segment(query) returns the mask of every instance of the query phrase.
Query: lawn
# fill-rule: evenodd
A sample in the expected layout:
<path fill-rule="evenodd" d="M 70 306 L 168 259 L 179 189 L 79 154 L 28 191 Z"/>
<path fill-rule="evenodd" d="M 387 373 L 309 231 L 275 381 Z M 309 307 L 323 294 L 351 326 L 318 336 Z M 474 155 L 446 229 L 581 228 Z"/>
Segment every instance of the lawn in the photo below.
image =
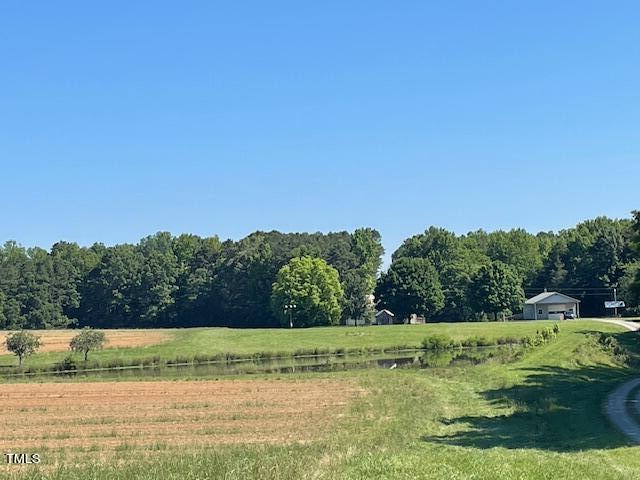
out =
<path fill-rule="evenodd" d="M 322 424 L 324 435 L 301 439 L 296 432 L 286 441 L 180 447 L 171 445 L 170 436 L 165 445 L 140 445 L 135 442 L 93 448 L 46 451 L 42 466 L 17 466 L 7 471 L 11 478 L 94 479 L 120 478 L 163 479 L 253 478 L 380 479 L 636 479 L 640 470 L 640 448 L 632 445 L 608 424 L 602 413 L 602 401 L 615 385 L 639 371 L 629 366 L 638 362 L 638 335 L 613 325 L 582 321 L 562 323 L 560 335 L 551 343 L 528 351 L 520 361 L 506 364 L 498 362 L 429 369 L 361 370 L 341 373 L 274 376 L 259 376 L 254 386 L 239 384 L 239 394 L 252 396 L 251 390 L 262 391 L 259 381 L 310 382 L 309 394 L 335 413 Z M 366 340 L 394 343 L 418 331 L 419 338 L 433 331 L 444 332 L 456 337 L 524 334 L 543 324 L 517 323 L 507 324 L 434 325 L 372 329 Z M 239 414 L 221 435 L 241 429 L 247 420 L 247 408 L 263 408 L 259 392 L 252 403 L 229 409 Z M 601 331 L 615 337 L 626 350 L 627 357 L 616 356 L 597 341 Z M 347 402 L 336 407 L 311 384 L 330 380 L 334 395 Z M 202 401 L 221 408 L 226 400 L 218 400 L 215 384 L 203 383 Z M 355 397 L 335 392 L 341 382 L 366 392 Z M 321 345 L 339 346 L 349 335 L 340 336 L 342 329 L 334 329 L 335 335 Z M 135 403 L 126 408 L 132 416 L 146 408 L 143 395 L 137 408 Z M 264 348 L 265 343 L 238 343 L 249 351 Z M 287 332 L 291 336 L 330 329 Z M 262 411 L 258 421 L 268 420 L 269 413 Z M 229 388 L 227 380 L 219 383 L 221 391 Z M 209 330 L 211 336 L 226 330 Z"/>

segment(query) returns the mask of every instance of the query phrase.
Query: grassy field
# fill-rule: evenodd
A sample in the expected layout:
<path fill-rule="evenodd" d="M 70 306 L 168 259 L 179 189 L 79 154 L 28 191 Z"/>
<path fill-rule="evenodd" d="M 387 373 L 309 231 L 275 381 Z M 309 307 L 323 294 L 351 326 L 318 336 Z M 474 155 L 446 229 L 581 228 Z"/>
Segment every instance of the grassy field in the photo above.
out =
<path fill-rule="evenodd" d="M 498 362 L 430 369 L 362 370 L 340 373 L 275 376 L 221 381 L 180 382 L 138 382 L 69 384 L 66 393 L 79 400 L 52 428 L 46 423 L 48 415 L 56 418 L 56 389 L 65 389 L 65 384 L 28 384 L 0 388 L 0 409 L 14 404 L 15 410 L 8 418 L 22 415 L 36 432 L 38 423 L 23 408 L 32 408 L 43 420 L 42 437 L 22 446 L 44 453 L 42 465 L 6 466 L 3 471 L 8 478 L 95 479 L 200 479 L 217 478 L 412 479 L 416 478 L 487 479 L 636 479 L 640 470 L 640 447 L 634 446 L 610 427 L 602 413 L 602 402 L 614 385 L 639 372 L 634 368 L 640 351 L 638 335 L 613 325 L 584 321 L 562 323 L 560 335 L 551 343 L 528 351 L 520 361 L 506 364 Z M 445 332 L 454 337 L 524 335 L 544 324 L 520 323 L 503 324 L 467 324 L 363 329 L 355 339 L 345 333 L 356 329 L 319 329 L 279 333 L 281 342 L 271 346 L 276 350 L 300 348 L 294 334 L 313 344 L 343 346 L 358 339 L 370 345 L 387 345 L 420 340 L 430 332 Z M 258 340 L 256 331 L 240 333 L 217 328 L 196 341 L 179 337 L 182 333 L 161 348 L 181 341 L 191 349 L 207 338 L 225 339 L 212 348 L 247 352 L 259 351 L 270 345 L 266 339 Z M 203 430 L 189 442 L 171 442 L 183 414 L 186 428 L 202 416 L 209 416 Z M 123 416 L 148 422 L 153 435 L 129 438 L 119 433 Z M 624 356 L 603 347 L 598 338 L 602 331 L 612 336 L 626 349 Z M 14 438 L 2 445 L 7 450 L 12 442 L 30 438 L 15 425 Z M 252 442 L 246 437 L 254 426 L 257 440 Z M 236 435 L 241 439 L 240 445 L 224 438 Z M 35 395 L 39 389 L 52 389 L 49 395 Z M 93 431 L 109 433 L 103 437 L 89 435 Z M 318 331 L 322 334 L 315 340 L 306 336 Z M 316 413 L 294 415 L 306 408 Z M 226 336 L 236 333 L 237 345 Z M 111 399 L 95 389 L 112 392 Z M 151 389 L 154 394 L 142 395 L 144 389 Z M 273 438 L 262 438 L 273 429 Z M 77 431 L 79 421 L 86 430 Z"/>
<path fill-rule="evenodd" d="M 523 322 L 445 323 L 421 325 L 404 325 L 361 327 L 332 327 L 305 329 L 245 329 L 209 328 L 150 330 L 105 330 L 110 343 L 104 350 L 90 353 L 90 360 L 104 364 L 117 360 L 131 364 L 145 359 L 158 358 L 165 360 L 192 359 L 198 355 L 210 356 L 223 353 L 246 356 L 264 352 L 287 355 L 300 351 L 370 348 L 390 348 L 399 346 L 418 347 L 426 336 L 436 333 L 446 334 L 456 340 L 478 337 L 493 339 L 500 337 L 520 337 L 533 334 L 545 327 L 553 326 L 554 322 L 549 321 Z M 42 351 L 26 360 L 24 366 L 37 368 L 60 362 L 68 353 L 60 340 L 60 336 L 72 336 L 68 331 L 39 332 L 43 344 Z M 602 328 L 601 324 L 585 321 L 577 322 L 565 322 L 562 327 L 570 331 L 580 329 L 587 325 L 591 328 Z M 0 367 L 16 365 L 18 359 L 0 351 Z M 132 346 L 122 347 L 116 340 L 123 336 L 132 342 L 128 345 L 143 344 L 138 347 Z M 46 346 L 53 342 L 57 348 L 53 351 Z"/>

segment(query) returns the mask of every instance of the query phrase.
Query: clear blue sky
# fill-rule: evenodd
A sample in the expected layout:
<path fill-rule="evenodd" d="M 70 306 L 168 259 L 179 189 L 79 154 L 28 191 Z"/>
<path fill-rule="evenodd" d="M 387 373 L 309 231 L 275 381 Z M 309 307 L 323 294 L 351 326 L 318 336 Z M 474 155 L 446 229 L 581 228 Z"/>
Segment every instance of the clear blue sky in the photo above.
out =
<path fill-rule="evenodd" d="M 637 1 L 441 2 L 338 1 L 306 2 L 150 2 L 23 1 L 0 2 L 0 239 L 47 247 L 60 238 L 85 244 L 129 242 L 159 230 L 239 238 L 255 230 L 326 231 L 371 226 L 380 229 L 389 254 L 405 238 L 435 224 L 463 234 L 470 230 L 522 227 L 532 231 L 559 229 L 596 215 L 624 217 L 640 205 L 640 5 Z"/>

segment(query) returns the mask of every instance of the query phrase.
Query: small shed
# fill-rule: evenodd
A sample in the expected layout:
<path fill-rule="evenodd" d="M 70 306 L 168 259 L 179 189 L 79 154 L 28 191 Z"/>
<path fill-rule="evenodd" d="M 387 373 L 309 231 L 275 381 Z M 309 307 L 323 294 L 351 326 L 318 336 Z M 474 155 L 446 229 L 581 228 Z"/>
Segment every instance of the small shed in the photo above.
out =
<path fill-rule="evenodd" d="M 526 320 L 536 320 L 540 319 L 561 320 L 565 318 L 565 312 L 572 312 L 577 319 L 579 316 L 579 310 L 580 300 L 568 296 L 557 292 L 547 292 L 545 291 L 525 301 L 523 312 L 523 318 Z"/>
<path fill-rule="evenodd" d="M 410 315 L 410 316 L 406 321 L 406 323 L 414 325 L 417 324 L 425 324 L 427 319 L 423 316 L 414 313 Z"/>
<path fill-rule="evenodd" d="M 375 315 L 377 325 L 390 325 L 394 324 L 395 314 L 390 311 L 386 309 L 378 311 Z"/>

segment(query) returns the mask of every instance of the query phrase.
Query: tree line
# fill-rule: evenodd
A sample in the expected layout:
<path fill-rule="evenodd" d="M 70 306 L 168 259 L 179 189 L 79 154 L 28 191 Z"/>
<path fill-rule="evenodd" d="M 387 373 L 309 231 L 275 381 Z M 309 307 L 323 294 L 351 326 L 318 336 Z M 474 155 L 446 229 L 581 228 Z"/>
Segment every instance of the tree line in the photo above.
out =
<path fill-rule="evenodd" d="M 640 216 L 636 211 L 631 220 L 599 217 L 563 231 L 532 234 L 522 229 L 490 232 L 479 230 L 461 236 L 435 226 L 406 240 L 393 255 L 389 270 L 379 273 L 383 251 L 380 234 L 372 228 L 325 234 L 256 232 L 238 241 L 184 234 L 176 237 L 164 231 L 145 238 L 136 244 L 80 246 L 69 242 L 57 242 L 50 250 L 23 247 L 10 240 L 0 248 L 0 329 L 84 327 L 121 328 L 219 326 L 244 327 L 306 326 L 343 323 L 348 318 L 371 320 L 374 306 L 370 295 L 375 294 L 376 308 L 390 308 L 400 319 L 414 313 L 435 321 L 450 321 L 492 319 L 519 311 L 523 299 L 545 289 L 562 291 L 581 300 L 581 315 L 604 315 L 603 301 L 610 299 L 608 288 L 618 288 L 619 295 L 629 306 L 627 313 L 638 312 L 640 275 Z"/>
<path fill-rule="evenodd" d="M 89 326 L 99 328 L 126 328 L 217 326 L 248 327 L 274 327 L 282 324 L 282 315 L 274 311 L 273 285 L 280 270 L 294 258 L 319 258 L 338 273 L 340 291 L 331 317 L 331 324 L 362 311 L 366 295 L 373 291 L 383 252 L 380 235 L 375 229 L 363 228 L 354 231 L 324 234 L 256 232 L 239 241 L 222 241 L 217 237 L 204 237 L 188 234 L 174 236 L 164 231 L 145 238 L 136 244 L 123 244 L 108 247 L 99 243 L 86 247 L 66 242 L 58 242 L 48 251 L 41 248 L 25 248 L 10 240 L 0 248 L 0 329 L 39 329 Z M 311 313 L 301 300 L 297 316 Z"/>
<path fill-rule="evenodd" d="M 581 300 L 581 316 L 601 316 L 605 314 L 604 301 L 610 300 L 614 288 L 629 307 L 624 312 L 639 315 L 640 253 L 640 212 L 633 212 L 633 220 L 598 217 L 557 233 L 543 232 L 534 235 L 521 229 L 488 233 L 482 230 L 459 236 L 442 228 L 431 227 L 423 233 L 407 239 L 393 255 L 391 267 L 379 279 L 376 291 L 380 304 L 403 317 L 411 313 L 418 313 L 436 321 L 451 321 L 495 318 L 520 311 L 523 300 L 546 289 L 559 291 Z"/>

